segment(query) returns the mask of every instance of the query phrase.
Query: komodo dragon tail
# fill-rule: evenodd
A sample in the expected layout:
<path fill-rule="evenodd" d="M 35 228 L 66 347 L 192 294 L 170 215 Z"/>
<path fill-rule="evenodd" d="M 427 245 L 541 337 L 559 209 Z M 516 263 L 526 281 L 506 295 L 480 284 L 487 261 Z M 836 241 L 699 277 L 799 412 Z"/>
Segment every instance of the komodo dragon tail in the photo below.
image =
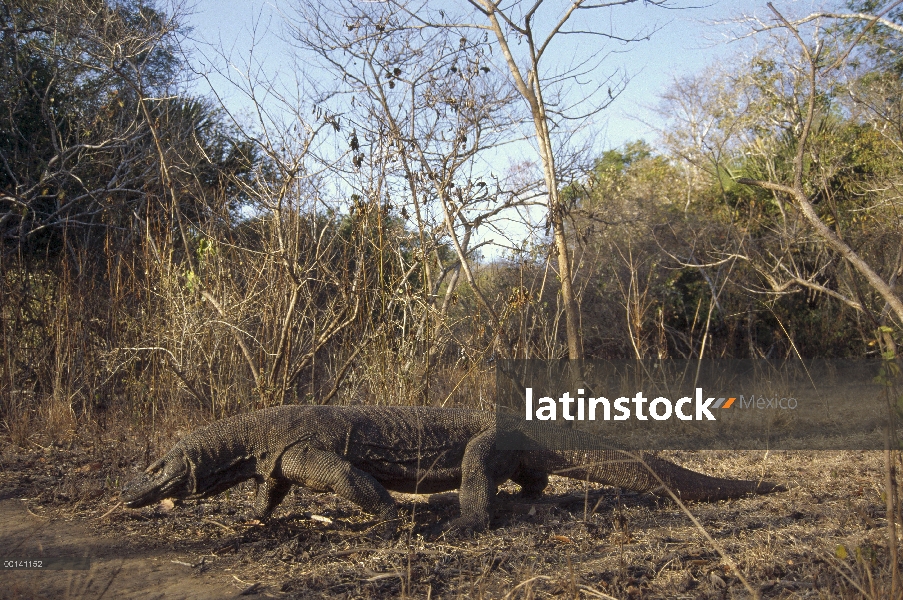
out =
<path fill-rule="evenodd" d="M 647 453 L 635 453 L 618 450 L 599 450 L 577 451 L 543 450 L 534 453 L 525 461 L 528 466 L 554 474 L 576 479 L 614 486 L 640 492 L 650 492 L 663 497 L 670 497 L 669 490 L 682 500 L 696 500 L 709 501 L 740 497 L 751 494 L 762 494 L 785 491 L 784 486 L 764 481 L 724 479 L 701 474 Z"/>

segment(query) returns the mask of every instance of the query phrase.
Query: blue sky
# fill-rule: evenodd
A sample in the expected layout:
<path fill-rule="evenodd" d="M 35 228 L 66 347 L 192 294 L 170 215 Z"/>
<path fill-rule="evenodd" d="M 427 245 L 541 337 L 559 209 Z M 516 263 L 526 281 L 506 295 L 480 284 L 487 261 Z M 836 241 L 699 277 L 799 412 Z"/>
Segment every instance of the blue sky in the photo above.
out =
<path fill-rule="evenodd" d="M 657 95 L 666 90 L 675 78 L 698 72 L 711 62 L 727 59 L 741 48 L 739 43 L 727 43 L 730 34 L 726 26 L 713 25 L 713 21 L 728 20 L 744 12 L 768 16 L 764 0 L 711 0 L 700 2 L 674 0 L 674 6 L 699 6 L 682 10 L 664 10 L 641 3 L 612 9 L 609 17 L 619 33 L 628 34 L 658 28 L 649 41 L 633 45 L 631 51 L 614 54 L 606 61 L 606 68 L 627 70 L 632 79 L 625 91 L 596 122 L 595 126 L 603 132 L 599 142 L 606 147 L 614 147 L 639 137 L 654 142 L 656 132 L 643 122 L 659 125 L 662 120 L 649 108 L 657 104 Z M 206 44 L 220 44 L 229 51 L 234 59 L 248 55 L 254 26 L 260 40 L 255 50 L 265 69 L 274 72 L 287 70 L 286 45 L 280 40 L 283 14 L 291 12 L 291 2 L 286 0 L 197 0 L 186 22 L 194 29 L 190 45 L 197 45 L 197 58 L 210 51 Z M 783 2 L 776 0 L 776 7 L 789 14 L 805 14 L 825 3 L 809 1 Z M 235 108 L 241 103 L 236 96 L 214 79 L 214 84 Z M 617 46 L 608 45 L 610 50 L 619 50 Z"/>

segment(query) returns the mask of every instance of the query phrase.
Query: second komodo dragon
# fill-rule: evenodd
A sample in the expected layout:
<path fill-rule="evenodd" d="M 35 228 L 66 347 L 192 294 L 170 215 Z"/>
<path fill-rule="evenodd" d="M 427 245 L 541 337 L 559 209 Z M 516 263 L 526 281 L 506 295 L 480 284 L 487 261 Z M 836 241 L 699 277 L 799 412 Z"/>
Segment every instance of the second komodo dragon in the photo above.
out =
<path fill-rule="evenodd" d="M 171 450 L 123 488 L 121 498 L 127 507 L 140 508 L 167 498 L 193 499 L 210 497 L 252 478 L 259 484 L 254 510 L 259 520 L 267 519 L 295 484 L 316 491 L 331 491 L 384 520 L 386 533 L 394 533 L 397 526 L 396 503 L 387 490 L 411 493 L 434 493 L 459 489 L 460 517 L 448 523 L 447 528 L 481 530 L 489 525 L 493 500 L 499 485 L 510 479 L 521 486 L 526 495 L 537 495 L 547 486 L 549 473 L 667 497 L 663 484 L 683 500 L 717 500 L 784 489 L 772 483 L 710 477 L 650 455 L 637 456 L 620 450 L 566 451 L 555 450 L 503 451 L 496 448 L 496 419 L 493 413 L 473 410 L 418 407 L 379 407 L 279 406 L 217 421 L 182 438 Z"/>

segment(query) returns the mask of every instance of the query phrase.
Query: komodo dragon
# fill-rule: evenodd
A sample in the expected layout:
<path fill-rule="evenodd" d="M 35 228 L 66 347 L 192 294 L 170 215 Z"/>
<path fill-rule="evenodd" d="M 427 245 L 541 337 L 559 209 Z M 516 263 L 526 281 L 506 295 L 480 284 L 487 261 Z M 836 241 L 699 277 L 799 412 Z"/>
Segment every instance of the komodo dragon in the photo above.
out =
<path fill-rule="evenodd" d="M 683 500 L 715 500 L 783 490 L 773 483 L 715 478 L 691 471 L 646 453 L 640 457 L 618 450 L 570 451 L 547 450 L 501 451 L 496 448 L 495 413 L 462 409 L 371 406 L 340 407 L 318 406 L 279 406 L 217 421 L 182 438 L 170 451 L 122 489 L 121 499 L 128 508 L 145 507 L 166 498 L 208 498 L 251 478 L 259 484 L 253 512 L 261 521 L 269 517 L 295 483 L 315 491 L 331 491 L 382 519 L 386 534 L 393 535 L 397 526 L 396 504 L 387 490 L 411 493 L 433 493 L 459 489 L 460 516 L 444 528 L 481 530 L 489 526 L 491 505 L 499 485 L 510 479 L 519 484 L 526 495 L 538 495 L 547 486 L 549 473 L 666 496 L 662 482 Z"/>

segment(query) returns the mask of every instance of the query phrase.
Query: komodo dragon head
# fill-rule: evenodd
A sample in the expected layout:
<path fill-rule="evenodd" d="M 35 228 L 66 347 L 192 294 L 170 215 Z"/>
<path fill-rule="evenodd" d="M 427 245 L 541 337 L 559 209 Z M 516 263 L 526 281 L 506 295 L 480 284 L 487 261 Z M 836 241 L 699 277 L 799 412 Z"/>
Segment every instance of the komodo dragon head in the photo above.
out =
<path fill-rule="evenodd" d="M 165 456 L 152 464 L 141 474 L 125 485 L 121 492 L 120 498 L 127 507 L 138 508 L 154 504 L 166 498 L 186 498 L 193 493 L 193 477 L 191 465 L 177 446 Z"/>
<path fill-rule="evenodd" d="M 120 497 L 125 506 L 132 508 L 140 508 L 154 504 L 166 498 L 187 499 L 197 499 L 211 497 L 242 482 L 256 477 L 255 460 L 251 457 L 245 455 L 233 456 L 223 461 L 206 460 L 204 456 L 196 456 L 197 452 L 192 452 L 193 444 L 181 442 L 173 447 L 166 455 L 152 464 L 141 474 L 123 486 Z"/>

